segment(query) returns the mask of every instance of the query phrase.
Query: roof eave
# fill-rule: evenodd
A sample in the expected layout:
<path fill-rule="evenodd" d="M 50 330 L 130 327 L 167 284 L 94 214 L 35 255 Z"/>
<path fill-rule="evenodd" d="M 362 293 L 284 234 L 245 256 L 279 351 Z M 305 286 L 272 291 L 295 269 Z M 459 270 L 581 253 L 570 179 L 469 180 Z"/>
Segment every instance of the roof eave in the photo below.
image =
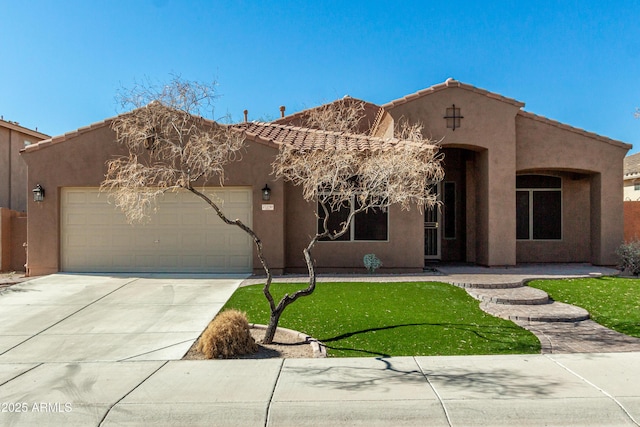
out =
<path fill-rule="evenodd" d="M 458 88 L 482 95 L 487 97 L 493 99 L 510 104 L 518 108 L 524 107 L 525 103 L 501 95 L 497 93 L 491 92 L 484 89 L 449 78 L 445 82 L 429 87 L 382 105 L 382 108 L 386 109 L 390 109 L 422 97 L 444 90 L 451 88 Z"/>
<path fill-rule="evenodd" d="M 40 139 L 46 139 L 50 138 L 50 135 L 45 134 L 38 131 L 34 130 L 21 126 L 15 122 L 5 121 L 7 120 L 0 119 L 0 127 L 2 127 L 15 131 L 34 137 Z"/>
<path fill-rule="evenodd" d="M 568 125 L 552 119 L 529 112 L 521 110 L 518 115 L 562 129 L 588 137 L 603 142 L 628 150 L 632 148 L 633 145 L 609 138 L 601 135 Z"/>

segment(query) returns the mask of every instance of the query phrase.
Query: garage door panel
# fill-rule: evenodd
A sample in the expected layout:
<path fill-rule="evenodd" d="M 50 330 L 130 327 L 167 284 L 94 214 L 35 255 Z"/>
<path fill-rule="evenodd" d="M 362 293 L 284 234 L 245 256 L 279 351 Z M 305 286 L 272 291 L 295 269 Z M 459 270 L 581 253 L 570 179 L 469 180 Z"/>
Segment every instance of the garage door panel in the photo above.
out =
<path fill-rule="evenodd" d="M 100 194 L 97 188 L 65 188 L 62 193 L 61 232 L 61 262 L 63 271 L 92 272 L 250 272 L 252 268 L 252 241 L 243 231 L 223 223 L 211 208 L 200 199 L 187 192 L 165 194 L 159 202 L 157 210 L 148 223 L 132 225 L 128 224 L 123 213 L 109 204 L 105 194 Z M 251 189 L 247 188 L 221 189 L 215 192 L 217 198 L 234 205 L 228 211 L 240 218 L 251 227 Z M 226 214 L 228 208 L 222 207 Z"/>
<path fill-rule="evenodd" d="M 157 244 L 161 245 L 162 248 L 166 248 L 170 250 L 175 247 L 179 247 L 182 242 L 182 239 L 179 231 L 175 229 L 169 230 L 164 230 L 159 234 L 155 234 L 157 238 L 154 242 Z"/>
<path fill-rule="evenodd" d="M 87 221 L 88 217 L 86 215 L 82 214 L 67 214 L 66 217 L 67 224 L 70 226 L 83 226 L 87 225 Z"/>
<path fill-rule="evenodd" d="M 76 248 L 82 248 L 86 246 L 87 245 L 86 238 L 84 235 L 71 235 L 73 236 L 68 236 L 65 238 L 67 247 L 71 249 Z"/>
<path fill-rule="evenodd" d="M 232 236 L 228 236 L 230 237 L 228 241 L 228 247 L 233 251 L 238 251 L 242 252 L 243 248 L 247 246 L 247 244 L 250 244 L 250 240 L 244 236 L 239 236 L 239 238 L 233 238 Z"/>
<path fill-rule="evenodd" d="M 205 265 L 204 260 L 204 256 L 198 255 L 195 255 L 191 256 L 182 256 L 181 259 L 181 264 L 187 268 L 187 269 L 200 268 L 204 265 Z"/>
<path fill-rule="evenodd" d="M 133 234 L 126 232 L 128 233 L 120 231 L 116 232 L 111 232 L 111 245 L 115 247 L 130 247 L 134 245 L 133 238 L 132 240 Z"/>
<path fill-rule="evenodd" d="M 132 244 L 134 248 L 131 248 L 136 251 L 143 250 L 147 251 L 155 247 L 154 241 L 155 237 L 148 234 L 133 234 L 133 240 Z"/>
<path fill-rule="evenodd" d="M 233 269 L 242 270 L 237 266 L 231 265 L 227 256 L 207 256 L 204 261 L 209 265 L 217 266 L 224 265 L 229 265 L 229 269 Z M 223 270 L 218 267 L 214 267 L 213 272 L 226 272 Z"/>
<path fill-rule="evenodd" d="M 155 224 L 159 226 L 166 226 L 166 227 L 175 225 L 180 223 L 180 216 L 176 211 L 175 213 L 171 212 L 161 212 L 156 212 L 156 219 Z"/>
<path fill-rule="evenodd" d="M 112 216 L 107 213 L 99 212 L 101 213 L 93 213 L 93 214 L 86 217 L 86 225 L 99 226 L 101 226 L 107 224 L 111 224 L 111 217 Z"/>
<path fill-rule="evenodd" d="M 235 268 L 241 269 L 242 268 L 247 268 L 251 263 L 251 259 L 250 261 L 249 257 L 243 256 L 229 256 L 229 264 Z"/>
<path fill-rule="evenodd" d="M 127 220 L 125 216 L 122 212 L 118 210 L 119 211 L 112 211 L 112 212 L 109 219 L 110 223 L 110 225 L 117 225 L 124 229 L 130 230 L 133 226 L 127 222 Z"/>
<path fill-rule="evenodd" d="M 230 209 L 226 213 L 227 217 L 232 220 L 234 220 L 238 219 L 244 223 L 245 224 L 247 224 L 249 220 L 249 216 L 247 213 L 239 211 L 236 207 L 236 209 Z M 218 224 L 222 225 L 226 225 L 225 223 L 216 216 L 215 220 L 217 221 L 213 222 L 212 220 L 212 225 L 216 225 Z"/>
<path fill-rule="evenodd" d="M 202 251 L 206 250 L 206 247 L 204 235 L 200 234 L 196 235 L 184 235 L 180 236 L 181 240 L 181 244 L 186 247 L 191 247 L 195 250 Z"/>
<path fill-rule="evenodd" d="M 83 205 L 87 203 L 87 193 L 81 192 L 75 192 L 71 193 L 67 193 L 65 198 L 63 198 L 64 202 L 68 205 L 75 204 L 81 204 Z"/>
<path fill-rule="evenodd" d="M 206 215 L 205 218 L 205 223 L 206 225 L 211 227 L 220 226 L 226 226 L 229 224 L 224 223 L 220 217 L 216 214 L 214 210 L 208 210 Z M 235 219 L 230 215 L 228 215 L 228 218 L 233 219 Z M 228 211 L 224 210 L 225 214 Z"/>
<path fill-rule="evenodd" d="M 173 222 L 173 224 L 180 224 L 187 228 L 193 226 L 200 228 L 204 222 L 204 211 L 198 213 L 193 213 L 185 214 L 181 216 L 181 222 Z"/>
<path fill-rule="evenodd" d="M 157 261 L 159 262 L 166 267 L 172 269 L 176 269 L 180 267 L 181 256 L 174 256 L 169 254 L 165 254 L 163 255 L 158 255 L 158 257 Z"/>
<path fill-rule="evenodd" d="M 242 204 L 243 205 L 251 202 L 250 198 L 252 194 L 244 191 L 242 191 L 230 190 L 228 194 L 229 196 L 229 202 L 232 203 Z"/>

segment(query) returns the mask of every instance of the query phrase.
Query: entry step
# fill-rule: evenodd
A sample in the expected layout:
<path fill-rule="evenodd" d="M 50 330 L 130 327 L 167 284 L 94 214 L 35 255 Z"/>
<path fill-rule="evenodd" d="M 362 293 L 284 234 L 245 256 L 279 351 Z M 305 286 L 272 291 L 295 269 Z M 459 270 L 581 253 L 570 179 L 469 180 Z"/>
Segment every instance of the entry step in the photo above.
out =
<path fill-rule="evenodd" d="M 452 282 L 446 281 L 456 286 L 467 289 L 471 288 L 476 289 L 504 289 L 519 288 L 523 287 L 522 282 L 505 282 L 485 283 L 463 282 Z"/>
<path fill-rule="evenodd" d="M 467 288 L 467 292 L 473 297 L 481 301 L 492 302 L 498 304 L 529 305 L 539 305 L 549 303 L 549 298 L 547 293 L 539 289 L 533 288 L 525 286 L 514 288 L 488 288 Z"/>
<path fill-rule="evenodd" d="M 493 302 L 485 301 L 480 303 L 481 309 L 492 315 L 506 319 L 513 320 L 535 321 L 546 322 L 576 322 L 586 320 L 590 317 L 588 312 L 582 308 L 559 302 L 554 302 L 538 305 L 519 305 L 497 304 Z"/>

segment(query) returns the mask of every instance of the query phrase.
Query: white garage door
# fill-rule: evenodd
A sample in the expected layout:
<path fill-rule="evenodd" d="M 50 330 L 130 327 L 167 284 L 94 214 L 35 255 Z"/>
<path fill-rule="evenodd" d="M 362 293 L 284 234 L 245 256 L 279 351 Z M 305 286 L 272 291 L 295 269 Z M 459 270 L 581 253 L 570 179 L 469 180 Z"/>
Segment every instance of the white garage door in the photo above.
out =
<path fill-rule="evenodd" d="M 61 270 L 72 272 L 252 272 L 252 242 L 248 235 L 237 227 L 224 224 L 205 202 L 186 191 L 164 195 L 149 223 L 132 225 L 127 223 L 123 213 L 107 200 L 107 194 L 99 192 L 97 188 L 64 188 L 62 192 L 61 209 Z M 222 202 L 224 212 L 232 219 L 238 218 L 251 227 L 252 211 L 251 188 L 208 189 Z"/>

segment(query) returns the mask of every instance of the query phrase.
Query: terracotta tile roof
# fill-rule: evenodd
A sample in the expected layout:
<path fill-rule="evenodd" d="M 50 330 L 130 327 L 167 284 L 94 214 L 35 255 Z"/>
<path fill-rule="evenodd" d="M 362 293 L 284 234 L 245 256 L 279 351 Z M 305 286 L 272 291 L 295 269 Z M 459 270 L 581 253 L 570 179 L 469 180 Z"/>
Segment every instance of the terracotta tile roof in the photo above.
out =
<path fill-rule="evenodd" d="M 624 169 L 623 167 L 625 177 L 630 177 L 640 175 L 640 153 L 636 153 L 628 156 L 624 158 Z"/>
<path fill-rule="evenodd" d="M 525 104 L 512 98 L 505 97 L 499 94 L 495 93 L 449 78 L 444 82 L 416 92 L 395 100 L 383 105 L 382 108 L 389 109 L 421 97 L 443 90 L 454 87 L 463 89 L 486 96 L 487 97 L 511 104 L 517 107 L 522 108 Z"/>
<path fill-rule="evenodd" d="M 276 124 L 303 127 L 305 123 L 310 111 L 321 108 L 327 108 L 334 104 L 351 103 L 361 103 L 364 107 L 363 112 L 363 116 L 358 126 L 358 132 L 365 135 L 382 137 L 386 133 L 387 129 L 382 127 L 384 123 L 385 116 L 390 115 L 383 108 L 375 104 L 349 96 L 345 96 L 344 98 L 336 100 L 332 102 L 315 107 L 303 110 L 298 112 L 278 119 L 271 122 Z"/>
<path fill-rule="evenodd" d="M 232 126 L 243 132 L 248 139 L 275 147 L 285 144 L 304 150 L 323 150 L 331 148 L 355 150 L 375 150 L 387 148 L 394 146 L 400 142 L 396 139 L 374 137 L 366 135 L 326 131 L 272 123 L 250 122 Z"/>

